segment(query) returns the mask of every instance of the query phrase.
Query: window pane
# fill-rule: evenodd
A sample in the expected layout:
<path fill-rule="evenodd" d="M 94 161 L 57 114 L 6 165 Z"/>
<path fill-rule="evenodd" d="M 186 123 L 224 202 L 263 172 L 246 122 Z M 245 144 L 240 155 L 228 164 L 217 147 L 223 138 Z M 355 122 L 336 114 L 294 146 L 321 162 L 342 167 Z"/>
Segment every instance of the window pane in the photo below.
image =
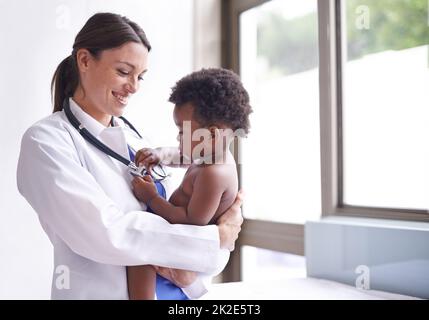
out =
<path fill-rule="evenodd" d="M 243 281 L 258 281 L 277 280 L 295 278 L 306 278 L 306 269 L 305 258 L 301 256 L 279 252 L 248 246 L 242 246 L 242 277 Z"/>
<path fill-rule="evenodd" d="M 429 150 L 428 146 L 429 128 L 429 53 L 428 48 L 429 38 L 427 0 L 388 0 L 366 1 L 349 0 L 346 7 L 347 37 L 347 61 L 343 67 L 344 80 L 343 111 L 344 199 L 345 204 L 379 207 L 413 208 L 418 209 L 428 208 L 429 194 Z"/>
<path fill-rule="evenodd" d="M 297 223 L 302 223 L 306 220 L 320 216 L 320 181 L 318 59 L 317 1 L 300 1 L 272 1 L 240 14 L 240 71 L 243 82 L 249 92 L 254 112 L 251 117 L 251 132 L 242 144 L 242 185 L 247 195 L 243 210 L 246 217 L 250 218 Z"/>

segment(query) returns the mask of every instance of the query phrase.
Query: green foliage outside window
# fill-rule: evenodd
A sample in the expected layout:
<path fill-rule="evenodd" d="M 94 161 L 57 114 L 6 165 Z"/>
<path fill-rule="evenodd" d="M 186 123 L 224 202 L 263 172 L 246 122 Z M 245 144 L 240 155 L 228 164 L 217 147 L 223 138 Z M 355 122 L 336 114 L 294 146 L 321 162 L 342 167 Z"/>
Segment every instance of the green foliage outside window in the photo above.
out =
<path fill-rule="evenodd" d="M 391 50 L 400 50 L 429 44 L 428 0 L 346 0 L 346 12 L 348 60 L 356 60 L 368 54 Z M 285 75 L 301 72 L 315 68 L 318 64 L 318 59 L 314 54 L 317 50 L 318 37 L 317 32 L 317 14 L 313 13 L 289 20 L 285 19 L 280 13 L 272 12 L 263 15 L 258 24 L 258 55 L 265 58 L 270 68 L 276 72 Z M 369 15 L 369 29 L 357 27 L 356 23 L 357 19 L 363 19 L 363 11 L 357 10 L 360 6 L 367 6 Z"/>

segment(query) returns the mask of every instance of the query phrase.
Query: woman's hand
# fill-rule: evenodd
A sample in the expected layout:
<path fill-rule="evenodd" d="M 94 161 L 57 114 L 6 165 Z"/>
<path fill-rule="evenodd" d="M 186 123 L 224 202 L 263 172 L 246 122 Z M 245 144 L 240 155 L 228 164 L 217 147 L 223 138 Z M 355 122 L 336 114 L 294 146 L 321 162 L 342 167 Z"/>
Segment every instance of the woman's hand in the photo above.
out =
<path fill-rule="evenodd" d="M 177 287 L 184 288 L 189 286 L 195 281 L 197 277 L 197 273 L 192 271 L 183 270 L 163 267 L 155 266 L 153 267 L 155 268 L 157 273 L 174 283 Z"/>
<path fill-rule="evenodd" d="M 242 204 L 243 200 L 244 194 L 242 190 L 240 190 L 237 195 L 235 201 L 227 211 L 220 216 L 217 222 L 218 227 L 219 231 L 220 241 L 220 247 L 233 251 L 235 247 L 235 242 L 238 237 L 238 235 L 241 230 L 241 226 L 244 220 L 240 208 Z"/>
<path fill-rule="evenodd" d="M 162 154 L 161 149 L 158 149 L 144 148 L 136 152 L 135 159 L 135 163 L 139 166 L 143 165 L 148 171 L 150 175 L 153 167 L 159 164 L 162 160 Z"/>
<path fill-rule="evenodd" d="M 132 182 L 132 186 L 133 192 L 136 198 L 141 201 L 147 204 L 158 195 L 157 189 L 155 184 L 152 179 L 149 175 L 145 175 L 143 178 L 139 177 L 135 177 Z"/>

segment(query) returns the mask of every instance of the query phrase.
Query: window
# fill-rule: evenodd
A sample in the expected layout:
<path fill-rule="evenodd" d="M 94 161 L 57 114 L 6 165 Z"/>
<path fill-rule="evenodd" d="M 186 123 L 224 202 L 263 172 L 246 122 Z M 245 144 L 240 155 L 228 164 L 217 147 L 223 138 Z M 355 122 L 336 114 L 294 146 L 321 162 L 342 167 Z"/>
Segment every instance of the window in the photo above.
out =
<path fill-rule="evenodd" d="M 293 223 L 303 223 L 307 220 L 319 217 L 321 212 L 320 197 L 320 154 L 319 115 L 317 1 L 287 1 L 275 0 L 242 12 L 239 17 L 239 29 L 240 75 L 249 93 L 254 112 L 251 118 L 251 131 L 247 139 L 242 142 L 242 152 L 241 179 L 244 190 L 252 196 L 247 198 L 243 209 L 244 215 L 248 218 Z"/>
<path fill-rule="evenodd" d="M 304 222 L 308 219 L 318 218 L 321 214 L 320 175 L 319 92 L 317 0 L 306 1 L 224 0 L 222 4 L 222 28 L 223 40 L 222 65 L 239 73 L 246 88 L 249 92 L 254 113 L 251 117 L 251 131 L 248 138 L 242 141 L 239 163 L 240 182 L 247 195 L 243 211 L 246 219 L 240 237 L 228 268 L 224 275 L 224 281 L 236 281 L 241 279 L 243 271 L 247 275 L 258 270 L 241 269 L 241 260 L 253 259 L 267 250 L 271 266 L 259 266 L 263 269 L 277 268 L 278 257 L 283 257 L 285 253 L 304 255 Z"/>
<path fill-rule="evenodd" d="M 429 33 L 427 7 L 428 0 L 382 0 L 374 1 L 348 0 L 344 5 L 343 25 L 346 41 L 342 71 L 343 83 L 343 196 L 343 204 L 371 207 L 422 209 L 429 209 L 429 149 L 428 145 L 429 129 Z"/>
<path fill-rule="evenodd" d="M 248 246 L 281 252 L 304 255 L 304 221 L 318 216 L 341 215 L 422 221 L 429 221 L 429 151 L 425 138 L 429 136 L 429 91 L 427 87 L 429 80 L 429 20 L 427 0 L 317 0 L 311 1 L 223 0 L 223 66 L 239 72 L 250 95 L 253 108 L 252 127 L 248 139 L 242 142 L 240 173 L 241 182 L 248 195 L 243 210 L 246 219 L 237 248 L 230 265 L 227 280 L 240 280 L 243 255 L 253 255 L 239 248 Z M 265 199 L 279 199 L 274 203 Z"/>
<path fill-rule="evenodd" d="M 319 34 L 321 119 L 322 191 L 322 215 L 343 215 L 423 221 L 429 220 L 427 199 L 429 170 L 425 165 L 429 157 L 429 151 L 424 143 L 428 132 L 424 120 L 428 114 L 427 108 L 429 97 L 424 85 L 429 80 L 428 65 L 428 43 L 427 2 L 423 0 L 369 1 L 346 0 L 319 1 L 319 30 Z"/>

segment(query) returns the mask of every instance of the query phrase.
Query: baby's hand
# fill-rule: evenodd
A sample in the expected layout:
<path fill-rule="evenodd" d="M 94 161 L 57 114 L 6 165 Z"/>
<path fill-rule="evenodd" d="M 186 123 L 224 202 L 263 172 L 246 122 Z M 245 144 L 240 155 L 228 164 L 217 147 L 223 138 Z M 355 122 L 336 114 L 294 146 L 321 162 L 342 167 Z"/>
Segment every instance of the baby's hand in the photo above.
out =
<path fill-rule="evenodd" d="M 143 165 L 148 171 L 150 175 L 151 173 L 151 168 L 159 164 L 162 160 L 160 149 L 159 149 L 144 148 L 136 152 L 135 159 L 135 163 L 138 167 L 139 166 Z"/>
<path fill-rule="evenodd" d="M 149 175 L 145 175 L 143 178 L 139 177 L 135 177 L 132 182 L 133 193 L 137 199 L 147 204 L 154 198 L 159 195 L 158 194 L 157 189 L 155 184 L 152 179 Z"/>

